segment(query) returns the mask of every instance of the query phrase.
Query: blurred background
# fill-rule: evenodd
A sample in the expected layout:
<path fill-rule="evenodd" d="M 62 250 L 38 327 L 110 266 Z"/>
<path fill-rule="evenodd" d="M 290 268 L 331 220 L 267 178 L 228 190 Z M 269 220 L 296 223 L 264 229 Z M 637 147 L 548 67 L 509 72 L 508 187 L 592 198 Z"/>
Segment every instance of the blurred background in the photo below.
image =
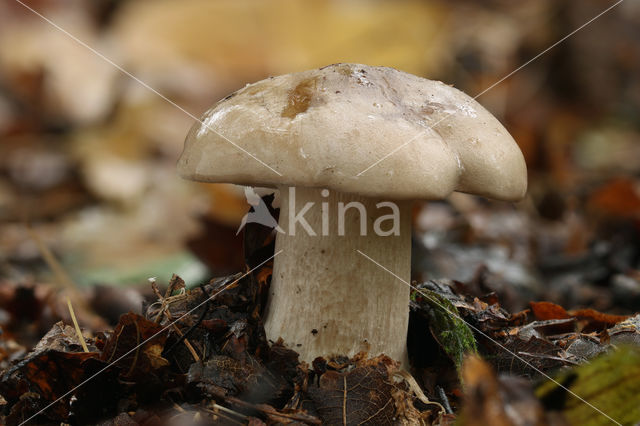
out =
<path fill-rule="evenodd" d="M 124 288 L 145 287 L 150 276 L 165 284 L 175 272 L 192 285 L 243 269 L 242 236 L 234 235 L 247 208 L 241 187 L 181 181 L 174 168 L 193 118 L 13 0 L 0 1 L 0 299 L 25 286 L 45 295 L 71 281 L 99 298 L 137 307 L 138 300 Z M 638 311 L 640 302 L 640 1 L 627 0 L 478 98 L 511 132 L 527 159 L 530 183 L 529 197 L 518 205 L 491 202 L 464 194 L 415 206 L 413 279 L 445 278 L 473 283 L 484 293 L 496 291 L 510 309 L 522 309 L 531 300 L 552 300 L 568 307 L 588 307 L 615 312 Z M 614 3 L 602 0 L 470 1 L 190 0 L 26 0 L 26 4 L 193 115 L 200 116 L 212 103 L 246 84 L 269 76 L 304 70 L 338 62 L 355 62 L 388 66 L 453 85 L 475 96 Z"/>

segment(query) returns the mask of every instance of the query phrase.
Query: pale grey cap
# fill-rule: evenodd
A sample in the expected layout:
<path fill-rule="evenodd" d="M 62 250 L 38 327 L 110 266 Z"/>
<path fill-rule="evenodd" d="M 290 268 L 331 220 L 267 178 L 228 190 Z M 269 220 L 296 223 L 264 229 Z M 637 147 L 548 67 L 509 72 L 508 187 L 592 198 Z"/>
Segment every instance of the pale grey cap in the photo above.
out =
<path fill-rule="evenodd" d="M 222 182 L 273 187 L 284 186 L 322 187 L 342 192 L 394 199 L 437 199 L 445 197 L 455 190 L 503 200 L 518 200 L 524 196 L 527 186 L 526 164 L 517 144 L 498 120 L 475 100 L 451 86 L 389 68 L 354 64 L 335 64 L 323 68 L 269 78 L 247 86 L 216 103 L 191 129 L 186 139 L 184 151 L 178 163 L 178 172 L 183 178 L 208 182 Z M 279 174 L 249 156 L 247 152 L 276 170 Z M 370 166 L 388 155 L 374 167 Z"/>

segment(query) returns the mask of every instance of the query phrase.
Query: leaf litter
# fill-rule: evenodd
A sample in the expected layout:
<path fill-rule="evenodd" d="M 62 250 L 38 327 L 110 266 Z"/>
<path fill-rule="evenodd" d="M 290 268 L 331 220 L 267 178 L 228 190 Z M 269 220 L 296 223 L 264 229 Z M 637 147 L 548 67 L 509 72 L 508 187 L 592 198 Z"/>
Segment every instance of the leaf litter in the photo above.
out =
<path fill-rule="evenodd" d="M 456 420 L 464 424 L 577 424 L 574 419 L 588 419 L 595 413 L 542 375 L 555 374 L 559 383 L 611 409 L 622 396 L 609 387 L 635 393 L 635 371 L 639 368 L 640 316 L 610 315 L 590 309 L 568 311 L 552 302 L 531 302 L 529 308 L 512 313 L 501 306 L 496 292 L 482 294 L 477 279 L 466 283 L 448 280 L 429 280 L 417 285 L 411 294 L 411 317 L 408 343 L 412 375 L 384 354 L 370 359 L 365 352 L 352 357 L 318 358 L 310 365 L 298 361 L 298 353 L 279 342 L 267 342 L 261 319 L 272 268 L 274 233 L 254 223 L 245 230 L 246 270 L 259 266 L 250 274 L 236 273 L 186 291 L 186 283 L 175 274 L 164 294 L 151 279 L 153 294 L 142 315 L 131 312 L 121 315 L 116 326 L 87 338 L 88 352 L 84 352 L 73 327 L 58 321 L 29 353 L 7 333 L 0 335 L 0 360 L 4 367 L 0 380 L 0 406 L 5 424 L 18 424 L 36 414 L 33 423 L 155 424 L 188 420 L 198 424 L 450 424 Z M 23 315 L 36 315 L 28 311 L 11 313 L 8 328 Z M 624 408 L 623 421 L 636 415 L 632 408 Z M 624 356 L 626 376 L 614 362 Z M 6 295 L 16 301 L 19 293 L 32 294 L 25 289 Z M 270 206 L 274 198 L 267 196 L 264 201 Z M 564 392 L 561 400 L 552 396 Z"/>

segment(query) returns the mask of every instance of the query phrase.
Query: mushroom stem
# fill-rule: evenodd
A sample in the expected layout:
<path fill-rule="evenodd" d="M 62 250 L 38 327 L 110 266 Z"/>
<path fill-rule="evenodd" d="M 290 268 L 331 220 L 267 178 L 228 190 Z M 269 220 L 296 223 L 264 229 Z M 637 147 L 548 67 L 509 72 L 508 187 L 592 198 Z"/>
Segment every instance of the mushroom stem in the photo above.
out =
<path fill-rule="evenodd" d="M 278 233 L 276 240 L 276 251 L 282 251 L 275 260 L 274 268 L 265 319 L 266 336 L 274 342 L 281 337 L 286 345 L 299 353 L 304 361 L 311 362 L 318 356 L 343 355 L 352 356 L 361 351 L 366 351 L 372 356 L 382 353 L 402 362 L 406 362 L 406 341 L 409 312 L 409 287 L 389 273 L 357 252 L 359 250 L 408 282 L 410 278 L 411 228 L 411 205 L 410 201 L 394 202 L 315 188 L 298 188 L 280 187 L 281 201 L 279 226 L 285 233 Z"/>

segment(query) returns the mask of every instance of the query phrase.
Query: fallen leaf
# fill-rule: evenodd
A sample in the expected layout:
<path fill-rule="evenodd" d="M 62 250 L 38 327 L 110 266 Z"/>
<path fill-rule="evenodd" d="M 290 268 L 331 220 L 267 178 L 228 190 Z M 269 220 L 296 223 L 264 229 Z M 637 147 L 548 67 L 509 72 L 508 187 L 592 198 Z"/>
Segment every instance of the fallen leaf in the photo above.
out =
<path fill-rule="evenodd" d="M 614 315 L 599 312 L 593 309 L 583 309 L 567 311 L 562 307 L 556 304 L 549 302 L 530 302 L 530 306 L 536 318 L 540 320 L 550 320 L 574 318 L 579 322 L 580 329 L 585 331 L 602 330 L 630 318 L 626 315 Z"/>
<path fill-rule="evenodd" d="M 561 411 L 570 424 L 575 425 L 587 426 L 606 425 L 611 424 L 612 419 L 621 424 L 637 424 L 640 420 L 640 403 L 638 395 L 640 395 L 640 352 L 639 348 L 624 347 L 620 349 L 598 357 L 586 364 L 574 368 L 555 377 L 555 380 L 571 390 L 574 395 L 570 394 L 555 383 L 550 381 L 543 383 L 535 392 L 548 409 Z M 575 395 L 588 401 L 589 405 Z M 596 411 L 593 407 L 597 408 L 600 412 Z"/>
<path fill-rule="evenodd" d="M 99 357 L 99 352 L 82 353 L 82 348 L 78 341 L 73 327 L 66 326 L 60 322 L 56 324 L 43 338 L 30 354 L 4 372 L 0 380 L 0 393 L 11 405 L 16 404 L 12 409 L 13 414 L 21 418 L 28 418 L 48 404 L 60 398 L 82 381 L 84 375 L 83 362 L 91 358 Z M 68 395 L 44 413 L 42 417 L 52 420 L 65 421 L 69 413 L 69 403 L 70 395 Z M 27 393 L 31 395 L 27 398 L 22 396 Z M 95 349 L 90 341 L 90 348 Z"/>
<path fill-rule="evenodd" d="M 535 317 L 539 320 L 547 320 L 566 319 L 571 317 L 562 306 L 549 302 L 541 301 L 543 302 L 530 302 L 530 306 Z"/>
<path fill-rule="evenodd" d="M 358 362 L 354 369 L 345 372 L 329 370 L 323 373 L 318 380 L 318 384 L 309 384 L 307 392 L 323 422 L 327 424 L 360 424 L 364 423 L 386 425 L 394 424 L 396 410 L 393 393 L 398 389 L 390 375 L 397 364 L 385 355 L 375 358 Z"/>
<path fill-rule="evenodd" d="M 134 375 L 138 377 L 144 377 L 156 370 L 169 365 L 168 361 L 161 356 L 167 336 L 162 332 L 162 327 L 155 323 L 148 320 L 141 316 L 131 313 L 122 316 L 112 335 L 106 342 L 102 353 L 101 360 L 110 363 L 117 361 L 119 365 L 123 370 L 123 377 L 130 377 Z"/>
<path fill-rule="evenodd" d="M 192 363 L 187 376 L 187 382 L 200 388 L 211 397 L 216 397 L 238 396 L 251 403 L 262 403 L 274 401 L 281 397 L 281 393 L 286 387 L 284 381 L 273 375 L 256 360 L 251 360 L 247 362 L 242 362 L 227 356 L 214 356 L 203 363 Z"/>

